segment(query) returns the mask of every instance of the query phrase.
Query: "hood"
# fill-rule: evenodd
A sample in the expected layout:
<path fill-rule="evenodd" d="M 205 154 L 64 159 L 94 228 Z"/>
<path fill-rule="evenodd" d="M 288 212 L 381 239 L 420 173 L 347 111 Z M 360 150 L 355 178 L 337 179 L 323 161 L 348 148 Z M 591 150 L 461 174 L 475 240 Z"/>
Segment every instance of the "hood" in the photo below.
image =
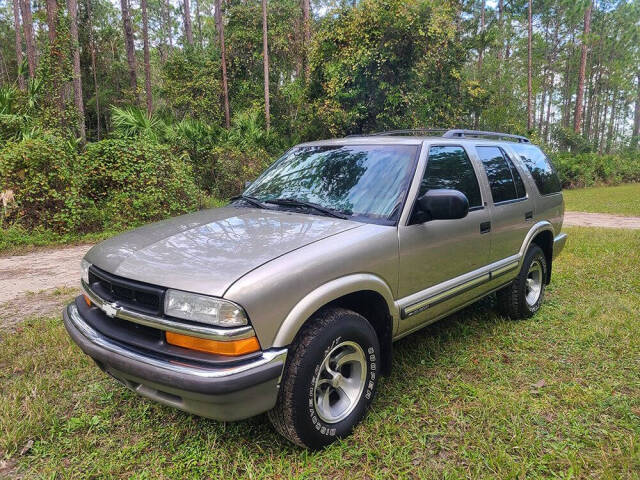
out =
<path fill-rule="evenodd" d="M 112 274 L 156 285 L 217 296 L 222 296 L 231 284 L 250 271 L 271 260 L 303 246 L 361 225 L 356 222 L 335 218 L 281 211 L 228 206 L 216 209 L 205 210 L 155 223 L 114 237 L 95 246 L 84 256 L 87 261 Z"/>

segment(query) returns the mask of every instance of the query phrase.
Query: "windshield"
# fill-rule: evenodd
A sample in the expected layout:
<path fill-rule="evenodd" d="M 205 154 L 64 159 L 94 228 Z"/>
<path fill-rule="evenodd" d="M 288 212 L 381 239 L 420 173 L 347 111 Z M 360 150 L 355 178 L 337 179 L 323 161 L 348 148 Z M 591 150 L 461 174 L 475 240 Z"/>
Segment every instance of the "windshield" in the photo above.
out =
<path fill-rule="evenodd" d="M 370 221 L 375 223 L 392 224 L 397 221 L 414 171 L 418 147 L 413 145 L 351 145 L 347 146 L 330 146 L 298 147 L 289 151 L 250 186 L 244 194 L 263 202 L 278 199 L 292 199 L 313 203 L 325 208 L 348 215 L 355 220 Z"/>

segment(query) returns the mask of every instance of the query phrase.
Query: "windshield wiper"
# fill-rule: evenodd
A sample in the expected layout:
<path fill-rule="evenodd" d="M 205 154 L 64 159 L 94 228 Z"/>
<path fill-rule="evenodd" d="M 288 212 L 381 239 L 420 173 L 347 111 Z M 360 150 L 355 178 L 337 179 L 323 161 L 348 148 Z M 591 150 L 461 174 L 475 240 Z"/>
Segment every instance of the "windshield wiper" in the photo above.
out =
<path fill-rule="evenodd" d="M 235 196 L 230 199 L 231 201 L 242 200 L 256 207 L 263 209 L 268 208 L 265 205 L 256 198 L 251 196 L 242 195 L 239 195 Z"/>
<path fill-rule="evenodd" d="M 278 199 L 265 200 L 264 204 L 265 203 L 274 204 L 284 206 L 291 206 L 304 207 L 315 210 L 329 216 L 342 219 L 348 219 L 349 216 L 340 212 L 330 209 L 314 203 L 300 200 L 293 198 L 276 198 Z"/>

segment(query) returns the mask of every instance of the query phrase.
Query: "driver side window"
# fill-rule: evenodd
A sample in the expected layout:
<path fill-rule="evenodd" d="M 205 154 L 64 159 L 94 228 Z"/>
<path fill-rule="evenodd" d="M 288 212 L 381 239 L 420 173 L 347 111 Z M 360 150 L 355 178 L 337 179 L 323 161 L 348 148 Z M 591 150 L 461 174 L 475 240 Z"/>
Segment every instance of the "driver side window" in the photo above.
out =
<path fill-rule="evenodd" d="M 482 207 L 482 200 L 479 185 L 471 162 L 463 148 L 459 146 L 434 146 L 430 147 L 425 174 L 420 185 L 419 196 L 423 195 L 431 189 L 448 189 L 457 190 L 465 194 L 468 199 L 470 209 Z"/>

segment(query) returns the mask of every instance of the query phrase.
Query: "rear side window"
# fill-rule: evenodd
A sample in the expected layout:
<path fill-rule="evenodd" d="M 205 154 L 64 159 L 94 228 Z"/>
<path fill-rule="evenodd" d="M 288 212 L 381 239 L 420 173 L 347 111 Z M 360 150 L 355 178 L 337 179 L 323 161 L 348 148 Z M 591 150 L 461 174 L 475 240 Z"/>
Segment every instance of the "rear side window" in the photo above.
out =
<path fill-rule="evenodd" d="M 489 182 L 494 203 L 498 203 L 517 199 L 525 196 L 524 187 L 517 184 L 523 184 L 520 176 L 511 163 L 505 156 L 500 148 L 491 146 L 487 147 L 479 146 L 476 148 L 479 156 L 484 166 Z M 514 174 L 518 176 L 514 181 Z"/>
<path fill-rule="evenodd" d="M 516 191 L 518 198 L 526 197 L 526 190 L 522 179 L 517 169 L 513 163 L 511 159 L 503 150 L 502 152 L 508 163 L 515 183 Z"/>
<path fill-rule="evenodd" d="M 546 195 L 556 193 L 561 191 L 561 185 L 557 175 L 550 161 L 538 147 L 528 144 L 513 144 L 512 147 L 520 156 L 524 164 L 530 172 L 536 184 L 539 191 L 542 195 Z"/>
<path fill-rule="evenodd" d="M 434 189 L 447 189 L 458 190 L 467 196 L 470 208 L 481 206 L 481 197 L 479 185 L 471 163 L 464 149 L 458 146 L 434 146 L 430 148 L 425 174 L 420 187 L 419 197 L 429 190 Z"/>

